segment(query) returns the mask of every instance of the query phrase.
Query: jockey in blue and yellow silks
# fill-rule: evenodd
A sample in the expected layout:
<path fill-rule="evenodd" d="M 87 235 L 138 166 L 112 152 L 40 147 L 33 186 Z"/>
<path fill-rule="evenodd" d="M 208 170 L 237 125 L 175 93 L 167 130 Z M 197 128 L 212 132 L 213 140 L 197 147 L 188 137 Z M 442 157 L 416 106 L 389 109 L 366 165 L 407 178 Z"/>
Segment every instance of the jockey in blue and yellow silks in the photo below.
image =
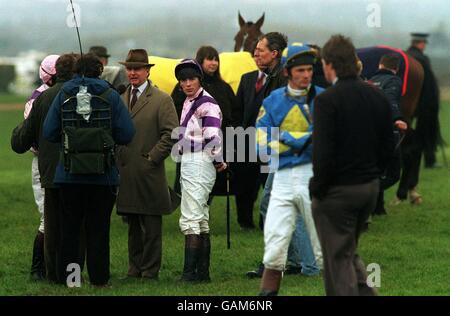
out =
<path fill-rule="evenodd" d="M 272 189 L 264 227 L 264 237 L 265 245 L 263 262 L 264 266 L 260 295 L 276 295 L 280 286 L 282 273 L 286 268 L 287 253 L 297 221 L 297 216 L 301 217 L 305 224 L 310 246 L 303 256 L 308 256 L 312 265 L 316 266 L 316 275 L 321 265 L 322 257 L 320 245 L 311 212 L 311 202 L 309 195 L 308 183 L 312 175 L 312 141 L 314 97 L 325 90 L 311 84 L 316 54 L 310 47 L 299 43 L 295 43 L 288 46 L 283 53 L 282 60 L 285 73 L 288 77 L 288 85 L 273 91 L 264 101 L 256 122 L 257 134 L 257 149 L 259 157 L 263 160 L 263 155 L 270 155 L 270 162 L 271 172 L 275 170 Z"/>
<path fill-rule="evenodd" d="M 278 170 L 287 167 L 291 167 L 302 164 L 311 163 L 311 158 L 312 148 L 310 145 L 313 125 L 312 116 L 314 105 L 314 97 L 325 89 L 309 84 L 306 89 L 294 91 L 289 85 L 275 90 L 264 100 L 258 116 L 256 124 L 257 132 L 257 150 L 258 154 L 279 155 L 279 161 Z M 289 48 L 293 48 L 298 50 L 300 54 L 305 54 L 311 50 L 308 46 L 294 43 Z M 273 135 L 272 128 L 279 128 L 279 135 Z"/>
<path fill-rule="evenodd" d="M 323 92 L 322 88 L 315 86 L 310 86 L 302 92 L 304 94 L 297 96 L 290 95 L 289 86 L 278 89 L 272 92 L 264 101 L 259 114 L 256 125 L 257 129 L 257 151 L 262 154 L 265 153 L 272 156 L 279 154 L 279 162 L 278 169 L 295 166 L 300 164 L 311 163 L 311 158 L 312 148 L 309 146 L 313 127 L 312 116 L 314 103 L 312 99 L 317 94 Z M 273 135 L 272 128 L 279 128 L 279 135 Z"/>

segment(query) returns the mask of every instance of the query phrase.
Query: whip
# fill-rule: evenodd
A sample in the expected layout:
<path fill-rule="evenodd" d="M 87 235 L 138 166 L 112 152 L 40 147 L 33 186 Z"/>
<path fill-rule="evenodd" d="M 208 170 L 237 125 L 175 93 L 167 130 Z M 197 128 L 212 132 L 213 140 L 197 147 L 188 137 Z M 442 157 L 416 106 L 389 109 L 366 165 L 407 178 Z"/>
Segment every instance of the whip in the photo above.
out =
<path fill-rule="evenodd" d="M 79 88 L 79 92 L 76 95 L 77 102 L 76 113 L 81 114 L 85 121 L 89 121 L 92 110 L 91 103 L 90 103 L 92 96 L 88 91 L 87 86 L 84 85 L 84 78 L 86 70 L 86 65 L 83 59 L 83 53 L 81 41 L 78 24 L 72 0 L 70 0 L 77 35 L 80 51 L 80 58 L 82 65 L 82 84 Z"/>
<path fill-rule="evenodd" d="M 72 0 L 70 0 L 70 2 L 71 6 L 76 29 L 78 40 L 80 51 L 81 56 L 83 56 L 82 46 L 80 37 L 78 23 L 76 17 L 74 8 Z"/>

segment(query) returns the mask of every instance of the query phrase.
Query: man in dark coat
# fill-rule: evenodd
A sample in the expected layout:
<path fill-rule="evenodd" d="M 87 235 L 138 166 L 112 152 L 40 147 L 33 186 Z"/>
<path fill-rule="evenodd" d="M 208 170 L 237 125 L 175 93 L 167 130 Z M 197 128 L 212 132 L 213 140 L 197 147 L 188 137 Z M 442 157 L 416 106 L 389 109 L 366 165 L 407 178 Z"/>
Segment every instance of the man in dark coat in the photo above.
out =
<path fill-rule="evenodd" d="M 11 145 L 13 150 L 18 153 L 23 153 L 28 151 L 32 146 L 36 145 L 39 149 L 39 169 L 41 184 L 45 191 L 44 205 L 45 213 L 44 219 L 46 229 L 44 243 L 44 248 L 46 271 L 46 277 L 51 282 L 63 282 L 61 272 L 59 252 L 60 253 L 60 221 L 59 216 L 61 205 L 58 187 L 53 183 L 56 167 L 59 161 L 59 152 L 60 146 L 46 140 L 43 136 L 43 124 L 53 100 L 60 91 L 64 83 L 72 78 L 75 62 L 75 57 L 72 53 L 61 56 L 56 63 L 56 82 L 53 86 L 42 93 L 35 101 L 32 109 L 27 119 L 13 130 L 11 141 Z"/>
<path fill-rule="evenodd" d="M 127 216 L 129 226 L 128 235 L 128 246 L 129 264 L 127 276 L 147 280 L 154 280 L 158 278 L 162 257 L 162 215 L 171 213 L 178 205 L 172 200 L 175 196 L 171 194 L 167 182 L 164 161 L 170 155 L 174 142 L 171 137 L 172 132 L 178 125 L 178 120 L 175 108 L 171 97 L 157 88 L 148 80 L 150 69 L 153 65 L 148 63 L 148 53 L 143 49 L 135 49 L 129 51 L 126 61 L 120 63 L 125 66 L 130 84 L 121 98 L 128 109 L 136 129 L 136 134 L 131 143 L 126 146 L 120 146 L 117 153 L 117 157 L 120 174 L 120 187 L 117 202 L 117 214 Z"/>
<path fill-rule="evenodd" d="M 245 129 L 255 126 L 256 120 L 263 101 L 272 91 L 287 84 L 287 80 L 282 71 L 282 66 L 280 63 L 282 53 L 287 44 L 287 39 L 285 35 L 276 32 L 272 32 L 264 35 L 260 38 L 255 49 L 254 58 L 259 69 L 245 74 L 242 76 L 238 90 L 237 95 L 238 108 L 240 109 L 235 123 L 236 127 L 241 127 Z M 268 174 L 260 173 L 260 164 L 253 161 L 249 161 L 249 157 L 256 157 L 255 146 L 250 146 L 247 141 L 245 148 L 237 148 L 239 158 L 239 151 L 245 150 L 245 162 L 239 161 L 236 165 L 236 202 L 238 222 L 241 227 L 246 229 L 255 227 L 253 219 L 253 207 L 256 200 L 260 186 L 264 186 Z"/>
<path fill-rule="evenodd" d="M 432 70 L 431 64 L 428 56 L 424 54 L 426 47 L 429 34 L 423 33 L 411 33 L 412 38 L 411 45 L 406 52 L 420 62 L 424 70 L 424 77 L 422 91 L 416 111 L 417 121 L 416 129 L 419 141 L 421 145 L 425 161 L 425 167 L 430 168 L 437 167 L 435 154 L 438 145 L 442 145 L 442 138 L 440 132 L 440 128 L 438 116 L 439 108 L 439 87 L 435 76 Z M 419 157 L 415 159 L 421 159 Z"/>
<path fill-rule="evenodd" d="M 355 49 L 351 40 L 340 35 L 335 35 L 328 40 L 322 51 L 323 68 L 327 80 L 334 85 L 315 98 L 313 141 L 313 177 L 310 183 L 310 193 L 312 197 L 312 210 L 323 253 L 324 282 L 327 295 L 375 295 L 374 289 L 368 286 L 365 266 L 357 254 L 357 247 L 360 234 L 370 213 L 374 210 L 379 189 L 379 178 L 386 167 L 392 155 L 394 144 L 390 104 L 381 91 L 358 78 L 357 59 Z"/>

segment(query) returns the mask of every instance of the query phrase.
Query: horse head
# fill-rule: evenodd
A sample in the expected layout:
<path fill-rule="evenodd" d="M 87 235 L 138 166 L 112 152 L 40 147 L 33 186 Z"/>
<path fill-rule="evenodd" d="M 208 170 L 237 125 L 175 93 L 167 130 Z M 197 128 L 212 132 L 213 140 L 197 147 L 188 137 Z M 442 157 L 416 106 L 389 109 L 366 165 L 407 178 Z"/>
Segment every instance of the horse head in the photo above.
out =
<path fill-rule="evenodd" d="M 244 51 L 250 52 L 252 54 L 257 42 L 258 38 L 262 35 L 261 28 L 264 22 L 264 18 L 265 14 L 260 17 L 256 23 L 250 21 L 246 22 L 240 14 L 240 11 L 238 14 L 238 18 L 240 29 L 235 37 L 235 46 L 234 51 L 237 52 L 241 50 L 242 47 Z"/>

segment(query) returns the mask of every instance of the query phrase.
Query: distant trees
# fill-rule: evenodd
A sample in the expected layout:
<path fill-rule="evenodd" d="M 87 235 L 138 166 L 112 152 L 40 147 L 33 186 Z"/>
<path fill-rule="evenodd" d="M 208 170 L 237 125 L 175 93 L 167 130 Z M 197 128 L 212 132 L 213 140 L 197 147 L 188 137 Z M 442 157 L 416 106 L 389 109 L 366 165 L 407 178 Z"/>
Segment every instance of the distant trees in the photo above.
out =
<path fill-rule="evenodd" d="M 4 93 L 5 92 L 9 92 L 9 87 L 11 83 L 15 80 L 16 75 L 15 71 L 15 67 L 14 65 L 4 64 L 0 64 L 0 92 Z"/>

